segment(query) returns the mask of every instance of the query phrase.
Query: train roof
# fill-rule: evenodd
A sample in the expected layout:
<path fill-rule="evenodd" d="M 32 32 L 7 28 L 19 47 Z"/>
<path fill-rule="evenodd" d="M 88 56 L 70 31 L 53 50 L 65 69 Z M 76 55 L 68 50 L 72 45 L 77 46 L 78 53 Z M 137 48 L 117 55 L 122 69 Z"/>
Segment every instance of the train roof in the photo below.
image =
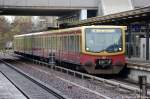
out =
<path fill-rule="evenodd" d="M 13 36 L 16 37 L 21 37 L 26 36 L 37 35 L 51 33 L 62 32 L 63 30 L 63 32 L 71 30 L 77 30 L 82 28 L 80 27 L 75 27 L 75 28 L 61 29 L 57 30 L 45 31 L 33 33 L 26 34 L 18 35 Z"/>
<path fill-rule="evenodd" d="M 57 30 L 45 31 L 33 33 L 26 34 L 18 35 L 13 36 L 16 37 L 22 37 L 26 36 L 37 35 L 44 34 L 53 33 L 66 32 L 72 30 L 73 31 L 74 30 L 78 30 L 84 28 L 89 28 L 87 27 L 92 28 L 92 27 L 95 28 L 93 27 L 97 28 L 95 27 L 106 28 L 112 28 L 110 27 L 117 28 L 126 28 L 126 26 L 121 26 L 107 25 L 94 25 L 90 26 L 84 26 L 72 28 L 62 29 Z"/>

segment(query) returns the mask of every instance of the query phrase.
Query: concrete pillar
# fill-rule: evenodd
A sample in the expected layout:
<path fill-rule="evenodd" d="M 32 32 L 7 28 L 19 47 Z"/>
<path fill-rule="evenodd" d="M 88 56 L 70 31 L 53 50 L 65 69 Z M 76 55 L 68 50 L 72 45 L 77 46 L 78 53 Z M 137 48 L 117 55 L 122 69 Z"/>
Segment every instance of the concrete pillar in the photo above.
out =
<path fill-rule="evenodd" d="M 88 19 L 87 18 L 87 9 L 81 9 L 80 12 L 80 20 Z"/>
<path fill-rule="evenodd" d="M 98 6 L 97 16 L 103 16 L 104 15 L 103 10 L 104 10 L 102 6 L 102 0 L 97 0 L 98 4 L 97 2 Z"/>
<path fill-rule="evenodd" d="M 128 58 L 131 58 L 131 46 L 132 48 L 131 43 L 131 38 L 132 40 L 131 35 L 132 35 L 131 32 L 131 24 L 129 24 L 128 27 L 128 41 L 129 39 L 128 44 Z"/>
<path fill-rule="evenodd" d="M 149 21 L 146 25 L 146 60 L 149 60 Z"/>

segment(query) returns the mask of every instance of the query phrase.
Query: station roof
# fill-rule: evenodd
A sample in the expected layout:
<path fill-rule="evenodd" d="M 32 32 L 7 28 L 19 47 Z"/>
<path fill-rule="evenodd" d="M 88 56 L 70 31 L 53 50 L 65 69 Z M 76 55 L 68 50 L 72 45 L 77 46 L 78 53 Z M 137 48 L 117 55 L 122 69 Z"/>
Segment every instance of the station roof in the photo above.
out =
<path fill-rule="evenodd" d="M 148 7 L 136 9 L 134 10 L 127 11 L 114 14 L 112 14 L 104 16 L 100 16 L 89 18 L 88 19 L 77 22 L 75 22 L 69 25 L 73 26 L 84 25 L 104 24 L 117 23 L 117 22 L 121 23 L 125 23 L 127 24 L 129 22 L 134 22 L 138 20 L 138 21 L 140 20 L 144 20 L 148 19 L 149 21 L 150 13 L 150 6 L 148 6 Z"/>

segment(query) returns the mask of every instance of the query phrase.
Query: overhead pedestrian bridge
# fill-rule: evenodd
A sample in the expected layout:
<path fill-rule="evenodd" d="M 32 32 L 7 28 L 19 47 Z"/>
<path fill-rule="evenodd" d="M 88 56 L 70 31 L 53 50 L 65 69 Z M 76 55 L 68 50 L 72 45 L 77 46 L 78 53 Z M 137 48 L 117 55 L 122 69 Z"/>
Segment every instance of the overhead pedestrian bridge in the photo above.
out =
<path fill-rule="evenodd" d="M 51 15 L 55 16 L 66 15 L 70 13 L 73 13 L 79 11 L 83 9 L 90 10 L 97 10 L 98 8 L 98 0 L 86 0 L 83 2 L 80 1 L 82 0 L 0 0 L 0 15 Z"/>

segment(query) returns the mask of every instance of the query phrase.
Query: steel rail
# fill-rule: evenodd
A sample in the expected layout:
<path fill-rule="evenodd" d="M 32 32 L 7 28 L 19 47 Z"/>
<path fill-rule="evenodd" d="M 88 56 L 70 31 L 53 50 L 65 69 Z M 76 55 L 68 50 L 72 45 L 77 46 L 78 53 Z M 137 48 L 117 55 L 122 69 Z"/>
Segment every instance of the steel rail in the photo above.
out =
<path fill-rule="evenodd" d="M 26 99 L 30 99 L 27 94 L 22 91 L 14 82 L 7 77 L 7 75 L 5 75 L 5 73 L 1 71 L 0 70 L 0 74 L 1 72 L 3 76 L 4 75 L 10 83 L 16 87 L 26 98 Z M 1 61 L 1 60 L 0 59 L 0 61 Z"/>
<path fill-rule="evenodd" d="M 62 78 L 58 76 L 55 77 L 61 80 L 71 84 L 75 86 L 80 87 L 80 88 L 88 91 L 95 94 L 96 95 L 97 95 L 104 98 L 105 99 L 112 99 L 112 98 L 102 94 L 96 91 L 90 89 L 83 86 L 81 86 L 73 82 L 71 82 L 68 80 Z M 19 62 L 13 59 L 10 59 L 18 63 L 25 64 L 27 63 L 21 62 Z M 22 58 L 24 58 L 23 56 Z M 39 64 L 41 64 L 40 62 Z M 6 56 L 6 55 L 5 54 L 5 56 Z M 47 73 L 47 72 L 46 71 L 46 73 Z M 66 99 L 67 99 L 67 98 L 66 97 Z"/>
<path fill-rule="evenodd" d="M 32 61 L 33 61 L 37 64 L 41 64 L 52 68 L 52 69 L 61 71 L 62 73 L 64 70 L 67 74 L 72 73 L 75 77 L 77 75 L 81 75 L 81 77 L 82 79 L 87 78 L 91 78 L 89 79 L 96 80 L 102 82 L 106 84 L 108 84 L 113 85 L 118 87 L 116 88 L 119 88 L 126 89 L 131 91 L 140 92 L 140 90 L 141 89 L 137 88 L 124 84 L 113 81 L 98 77 L 88 74 L 83 73 L 69 69 L 58 66 L 51 66 L 50 64 L 40 61 L 32 59 Z"/>
<path fill-rule="evenodd" d="M 62 67 L 61 66 L 51 65 L 48 63 L 41 61 L 25 57 L 24 57 L 20 55 L 16 55 L 19 56 L 28 60 L 33 61 L 34 64 L 38 64 L 49 67 L 52 69 L 59 71 L 64 73 L 71 74 L 76 77 L 76 75 L 80 75 L 82 79 L 87 78 L 92 79 L 90 80 L 95 80 L 103 83 L 104 84 L 112 85 L 113 86 L 117 86 L 115 87 L 119 89 L 117 90 L 121 89 L 124 89 L 132 92 L 136 94 L 137 93 L 138 95 L 141 91 L 140 88 L 135 87 L 124 84 L 119 82 L 113 81 L 98 77 L 88 74 L 77 71 L 76 71 Z M 148 95 L 150 95 L 150 92 L 148 92 Z M 12 56 L 14 56 L 15 57 L 13 53 Z"/>
<path fill-rule="evenodd" d="M 63 72 L 64 73 L 70 74 L 69 73 L 74 75 L 72 76 L 80 75 L 82 79 L 87 78 L 91 78 L 89 79 L 94 80 L 102 82 L 104 84 L 106 84 L 116 86 L 117 89 L 118 87 L 118 91 L 120 89 L 123 89 L 131 91 L 135 93 L 140 93 L 141 90 L 138 88 L 124 84 L 117 82 L 113 81 L 98 77 L 94 76 L 89 74 L 83 73 L 69 69 L 58 66 L 51 66 L 50 64 L 40 61 L 32 59 L 31 60 L 36 64 L 40 64 L 51 68 L 52 69 Z M 150 94 L 149 91 L 148 94 Z"/>
<path fill-rule="evenodd" d="M 88 74 L 77 71 L 76 71 L 62 67 L 61 66 L 51 65 L 48 63 L 42 61 L 36 60 L 29 58 L 25 57 L 26 59 L 31 60 L 32 60 L 34 64 L 38 64 L 49 67 L 52 69 L 62 72 L 67 74 L 71 74 L 76 77 L 77 74 L 79 76 L 80 75 L 82 79 L 89 78 L 89 79 L 101 82 L 104 84 L 112 85 L 113 86 L 117 86 L 115 87 L 119 89 L 117 90 L 122 89 L 123 89 L 136 93 L 134 94 L 138 93 L 139 94 L 141 90 L 139 88 L 131 86 L 121 83 L 113 81 L 98 77 Z M 147 93 L 150 94 L 150 92 Z"/>
<path fill-rule="evenodd" d="M 13 65 L 7 62 L 5 62 L 5 61 L 0 59 L 0 61 L 4 63 L 4 64 L 8 66 L 22 75 L 31 81 L 39 86 L 44 89 L 48 92 L 52 94 L 58 98 L 59 99 L 72 99 L 70 98 L 65 95 L 64 95 L 59 91 L 53 88 L 47 84 L 46 84 L 39 80 L 33 77 L 32 77 L 26 73 L 22 71 L 22 70 L 17 68 Z"/>

